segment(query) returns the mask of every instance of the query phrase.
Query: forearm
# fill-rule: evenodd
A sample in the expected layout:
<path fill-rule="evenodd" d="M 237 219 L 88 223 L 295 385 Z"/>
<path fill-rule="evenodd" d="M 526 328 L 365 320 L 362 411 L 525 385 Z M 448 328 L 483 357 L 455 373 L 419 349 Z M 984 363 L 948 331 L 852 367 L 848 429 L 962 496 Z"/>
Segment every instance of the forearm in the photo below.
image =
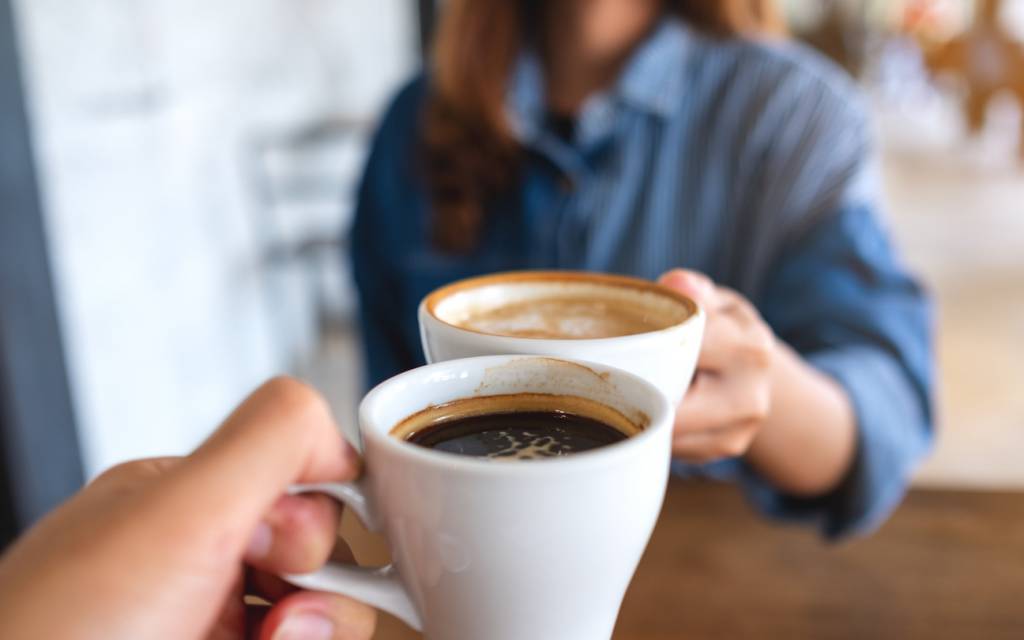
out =
<path fill-rule="evenodd" d="M 837 486 L 849 469 L 856 453 L 857 441 L 856 418 L 850 401 L 844 389 L 832 379 L 809 365 L 785 343 L 777 340 L 772 366 L 771 411 L 745 457 L 748 462 L 781 492 L 803 497 L 812 497 L 826 494 Z"/>

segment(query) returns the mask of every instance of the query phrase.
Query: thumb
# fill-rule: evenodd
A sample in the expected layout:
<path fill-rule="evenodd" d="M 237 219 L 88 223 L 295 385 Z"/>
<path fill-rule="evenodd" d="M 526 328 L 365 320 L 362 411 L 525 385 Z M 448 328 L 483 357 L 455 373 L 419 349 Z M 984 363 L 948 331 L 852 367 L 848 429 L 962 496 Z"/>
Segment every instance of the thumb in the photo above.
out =
<path fill-rule="evenodd" d="M 353 480 L 360 472 L 359 457 L 340 435 L 325 401 L 315 391 L 299 382 L 288 378 L 277 378 L 264 384 L 245 400 L 213 435 L 193 454 L 183 459 L 161 479 L 155 490 L 161 492 L 162 501 L 152 500 L 163 507 L 162 514 L 173 514 L 181 526 L 218 523 L 221 532 L 227 531 L 229 548 L 240 556 L 259 522 L 284 493 L 289 484 Z"/>
<path fill-rule="evenodd" d="M 714 294 L 715 286 L 712 280 L 700 272 L 682 269 L 674 269 L 662 275 L 657 282 L 662 285 L 693 298 L 696 302 L 702 305 L 707 305 L 710 301 Z"/>
<path fill-rule="evenodd" d="M 300 591 L 287 596 L 275 604 L 263 622 L 259 636 L 260 640 L 369 640 L 373 635 L 376 624 L 376 612 L 368 606 L 345 597 L 326 593 Z"/>

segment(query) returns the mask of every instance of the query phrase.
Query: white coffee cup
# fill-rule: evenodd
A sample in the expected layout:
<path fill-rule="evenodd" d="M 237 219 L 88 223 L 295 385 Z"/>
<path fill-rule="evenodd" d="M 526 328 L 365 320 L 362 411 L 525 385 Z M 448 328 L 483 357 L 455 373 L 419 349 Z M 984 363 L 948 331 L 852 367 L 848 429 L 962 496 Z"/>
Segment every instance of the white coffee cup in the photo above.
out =
<path fill-rule="evenodd" d="M 432 292 L 420 304 L 418 314 L 423 349 L 428 363 L 458 358 L 500 354 L 528 354 L 587 360 L 613 366 L 636 374 L 654 384 L 674 403 L 681 401 L 694 373 L 704 331 L 705 313 L 691 298 L 652 282 L 624 276 L 572 271 L 523 271 L 489 275 L 456 282 Z M 481 310 L 534 300 L 594 298 L 607 299 L 611 304 L 643 307 L 651 314 L 664 316 L 664 329 L 612 337 L 559 339 L 500 335 L 467 328 L 463 320 Z"/>
<path fill-rule="evenodd" d="M 663 501 L 669 469 L 673 406 L 652 384 L 632 374 L 605 365 L 573 362 L 543 357 L 493 356 L 449 361 L 419 368 L 383 382 L 365 397 L 359 411 L 366 466 L 365 478 L 355 483 L 295 487 L 295 492 L 317 491 L 332 495 L 353 509 L 370 529 L 382 532 L 389 542 L 394 565 L 375 569 L 330 564 L 315 573 L 287 578 L 297 586 L 348 595 L 394 614 L 433 640 L 603 640 L 611 636 L 622 599 L 649 539 Z M 563 457 L 516 462 L 479 459 L 426 449 L 390 435 L 396 425 L 425 408 L 464 398 L 525 393 L 578 396 L 613 408 L 643 430 L 614 445 Z"/>

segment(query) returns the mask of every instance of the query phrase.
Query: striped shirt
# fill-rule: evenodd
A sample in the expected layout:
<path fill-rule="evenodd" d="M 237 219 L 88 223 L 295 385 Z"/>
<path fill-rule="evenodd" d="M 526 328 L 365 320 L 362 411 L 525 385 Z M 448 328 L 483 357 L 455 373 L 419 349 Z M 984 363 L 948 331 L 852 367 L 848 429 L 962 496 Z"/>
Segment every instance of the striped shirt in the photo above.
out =
<path fill-rule="evenodd" d="M 696 269 L 748 296 L 780 338 L 847 389 L 858 417 L 858 456 L 848 478 L 830 495 L 811 500 L 787 496 L 774 489 L 740 458 L 699 467 L 675 463 L 676 473 L 708 475 L 740 482 L 754 504 L 769 515 L 811 523 L 829 537 L 873 529 L 898 504 L 913 468 L 930 447 L 932 378 L 931 325 L 928 301 L 897 260 L 879 218 L 879 193 L 865 108 L 854 85 L 842 72 L 800 45 L 713 38 L 668 17 L 631 56 L 614 87 L 585 101 L 570 137 L 549 128 L 541 65 L 531 52 L 522 53 L 509 84 L 506 105 L 516 135 L 528 153 L 520 182 L 491 204 L 479 248 L 469 255 L 447 255 L 431 246 L 429 199 L 418 164 L 421 117 L 428 80 L 419 77 L 397 96 L 377 134 L 360 189 L 353 239 L 354 272 L 360 294 L 368 379 L 374 383 L 423 362 L 414 310 L 421 297 L 436 286 L 471 275 L 520 268 L 569 268 L 628 274 L 653 279 L 674 266 Z"/>

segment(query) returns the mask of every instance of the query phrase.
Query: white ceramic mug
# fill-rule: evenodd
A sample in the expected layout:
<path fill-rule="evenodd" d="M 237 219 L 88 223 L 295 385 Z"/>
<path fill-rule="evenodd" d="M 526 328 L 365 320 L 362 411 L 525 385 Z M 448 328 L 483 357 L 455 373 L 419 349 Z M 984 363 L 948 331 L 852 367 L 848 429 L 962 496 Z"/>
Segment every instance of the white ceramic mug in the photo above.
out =
<path fill-rule="evenodd" d="M 332 495 L 353 509 L 368 527 L 386 535 L 394 563 L 376 570 L 332 564 L 315 573 L 287 578 L 301 587 L 349 595 L 396 615 L 433 640 L 602 640 L 611 637 L 622 599 L 645 548 L 661 508 L 669 470 L 673 407 L 653 385 L 627 372 L 598 364 L 578 363 L 542 357 L 496 356 L 449 361 L 419 368 L 386 381 L 370 392 L 360 405 L 360 426 L 365 446 L 366 474 L 358 483 L 295 487 L 296 492 L 318 491 Z M 566 457 L 518 462 L 485 460 L 429 450 L 396 438 L 389 432 L 405 418 L 431 406 L 463 398 L 522 393 L 540 393 L 583 397 L 616 409 L 644 430 L 619 443 Z"/>
<path fill-rule="evenodd" d="M 693 377 L 704 331 L 705 313 L 694 301 L 683 295 L 649 281 L 624 276 L 570 271 L 524 271 L 495 274 L 464 280 L 443 287 L 428 295 L 420 304 L 418 314 L 423 349 L 428 362 L 438 362 L 457 358 L 501 354 L 521 354 L 544 355 L 597 362 L 630 371 L 653 383 L 676 405 L 681 400 Z M 582 296 L 606 297 L 616 304 L 642 306 L 674 320 L 666 328 L 650 332 L 608 338 L 580 339 L 526 338 L 483 333 L 459 326 L 459 321 L 474 311 L 532 299 L 570 298 Z"/>

